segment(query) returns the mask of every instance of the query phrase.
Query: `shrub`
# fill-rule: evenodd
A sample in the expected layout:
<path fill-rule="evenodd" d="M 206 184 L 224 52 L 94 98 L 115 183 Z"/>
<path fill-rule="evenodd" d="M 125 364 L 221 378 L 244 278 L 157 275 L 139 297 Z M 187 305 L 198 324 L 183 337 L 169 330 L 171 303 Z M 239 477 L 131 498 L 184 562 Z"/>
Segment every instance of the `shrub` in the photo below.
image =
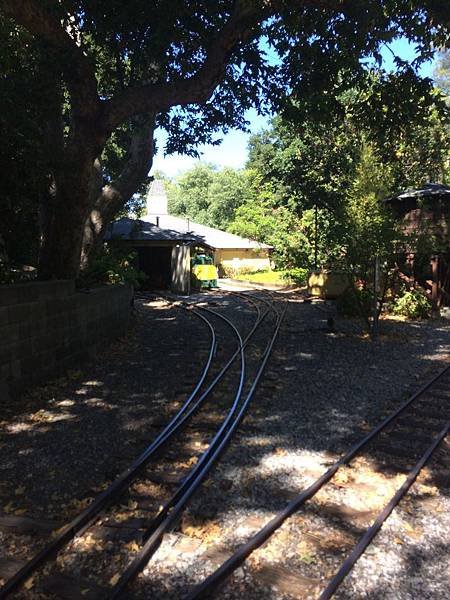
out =
<path fill-rule="evenodd" d="M 430 316 L 431 308 L 431 303 L 423 291 L 413 289 L 408 291 L 407 291 L 396 300 L 393 309 L 394 314 L 403 316 L 414 319 L 419 318 L 426 318 Z"/>
<path fill-rule="evenodd" d="M 249 266 L 244 266 L 234 267 L 229 265 L 219 264 L 220 273 L 229 278 L 233 278 L 240 275 L 245 275 L 253 273 L 260 272 L 253 267 Z"/>
<path fill-rule="evenodd" d="M 137 254 L 133 251 L 119 249 L 108 246 L 104 246 L 101 251 L 92 261 L 88 268 L 82 272 L 79 281 L 80 285 L 91 285 L 97 283 L 108 283 L 112 284 L 125 282 L 131 284 L 135 287 L 139 287 L 140 283 L 146 279 L 146 275 L 137 268 Z"/>
<path fill-rule="evenodd" d="M 308 269 L 299 267 L 295 268 L 288 269 L 282 274 L 282 278 L 286 280 L 290 280 L 295 282 L 301 285 L 306 285 L 308 280 Z"/>
<path fill-rule="evenodd" d="M 354 317 L 361 317 L 362 315 L 369 314 L 372 308 L 372 294 L 367 290 L 351 286 L 340 296 L 336 299 L 336 308 L 338 313 L 345 316 Z"/>

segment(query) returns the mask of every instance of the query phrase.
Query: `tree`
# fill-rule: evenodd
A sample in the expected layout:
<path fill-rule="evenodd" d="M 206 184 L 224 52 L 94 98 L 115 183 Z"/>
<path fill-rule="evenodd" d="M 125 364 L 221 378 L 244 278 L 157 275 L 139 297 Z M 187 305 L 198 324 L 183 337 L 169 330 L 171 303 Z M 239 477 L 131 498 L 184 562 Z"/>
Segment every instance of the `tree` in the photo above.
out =
<path fill-rule="evenodd" d="M 168 186 L 168 203 L 170 213 L 176 215 L 190 218 L 206 225 L 210 225 L 208 211 L 210 202 L 209 193 L 216 171 L 214 166 L 209 164 L 200 163 L 180 176 L 175 182 Z"/>
<path fill-rule="evenodd" d="M 201 163 L 180 176 L 172 183 L 167 185 L 168 191 L 169 209 L 172 214 L 190 218 L 204 225 L 226 230 L 234 218 L 236 209 L 249 198 L 248 188 L 249 184 L 247 175 L 245 171 L 228 168 L 218 170 L 212 165 Z"/>
<path fill-rule="evenodd" d="M 426 181 L 445 181 L 450 145 L 448 114 L 437 93 L 426 100 L 422 98 L 415 107 L 410 106 L 414 93 L 406 100 L 401 99 L 412 83 L 409 72 L 388 76 L 369 74 L 367 86 L 354 88 L 334 98 L 334 109 L 321 115 L 311 112 L 310 99 L 291 98 L 280 115 L 273 120 L 271 128 L 251 138 L 248 167 L 257 173 L 261 184 L 253 196 L 253 202 L 260 204 L 258 208 L 248 207 L 238 210 L 233 228 L 241 234 L 252 229 L 246 222 L 252 215 L 260 227 L 264 223 L 265 236 L 257 238 L 274 245 L 284 264 L 293 263 L 308 268 L 330 265 L 341 259 L 352 246 L 349 225 L 355 225 L 354 242 L 367 240 L 366 249 L 373 263 L 373 247 L 371 233 L 356 235 L 356 231 L 365 229 L 357 226 L 357 205 L 366 206 L 367 214 L 372 214 L 375 225 L 386 222 L 375 210 L 382 200 L 407 187 L 421 185 Z M 290 230 L 298 232 L 300 248 L 295 249 L 292 237 L 277 236 L 274 216 L 277 208 L 285 208 L 295 223 Z M 372 114 L 363 117 L 362 104 L 369 100 Z M 391 107 L 385 96 L 396 98 L 396 106 Z M 353 254 L 365 255 L 361 248 Z M 271 222 L 275 227 L 269 232 Z M 387 237 L 380 234 L 381 241 Z M 422 84 L 418 83 L 417 93 Z"/>
<path fill-rule="evenodd" d="M 270 182 L 276 199 L 281 204 L 288 205 L 300 215 L 303 211 L 317 205 L 330 209 L 339 204 L 352 179 L 359 152 L 360 140 L 359 134 L 347 119 L 334 124 L 322 123 L 306 116 L 298 123 L 283 115 L 274 119 L 270 130 L 254 136 L 250 138 L 248 168 L 257 170 L 266 184 Z"/>
<path fill-rule="evenodd" d="M 395 38 L 399 31 L 413 40 L 426 57 L 430 54 L 433 42 L 442 43 L 448 23 L 445 11 L 430 0 L 416 1 L 412 4 L 397 0 L 387 4 L 381 0 L 359 3 L 334 0 L 323 2 L 304 0 L 294 3 L 275 0 L 228 0 L 206 3 L 195 0 L 162 0 L 152 3 L 142 0 L 128 4 L 112 0 L 108 4 L 95 0 L 0 0 L 4 20 L 12 30 L 18 24 L 34 36 L 52 89 L 52 110 L 46 124 L 46 142 L 52 149 L 46 171 L 51 191 L 46 204 L 39 268 L 41 277 L 74 277 L 78 272 L 84 235 L 86 256 L 102 234 L 108 221 L 136 189 L 149 169 L 153 154 L 153 131 L 156 126 L 164 127 L 169 135 L 166 151 L 195 151 L 195 144 L 214 140 L 214 133 L 232 126 L 245 127 L 244 111 L 252 105 L 263 111 L 270 104 L 277 106 L 287 90 L 306 94 L 313 89 L 316 94 L 354 80 L 365 71 L 360 59 L 377 53 L 380 44 Z M 118 177 L 105 182 L 102 170 L 102 156 L 111 137 L 122 126 L 130 132 L 129 148 Z M 265 39 L 279 53 L 281 65 L 270 65 L 260 41 Z M 342 80 L 342 72 L 351 74 Z"/>
<path fill-rule="evenodd" d="M 437 85 L 444 93 L 448 97 L 450 97 L 450 50 L 444 50 L 439 53 L 438 59 L 436 67 L 434 71 L 434 80 Z"/>
<path fill-rule="evenodd" d="M 249 194 L 247 200 L 240 205 L 235 212 L 234 219 L 228 227 L 231 232 L 250 239 L 273 246 L 274 250 L 272 257 L 277 268 L 290 268 L 305 262 L 305 237 L 302 232 L 298 216 L 287 207 L 279 204 L 273 191 L 271 183 L 263 183 L 261 176 L 257 171 L 248 171 L 247 175 L 249 187 Z"/>
<path fill-rule="evenodd" d="M 0 129 L 1 133 L 0 160 L 2 167 L 2 192 L 0 196 L 0 252 L 3 256 L 0 260 L 0 280 L 2 280 L 1 271 L 7 277 L 9 268 L 17 264 L 34 265 L 38 249 L 39 229 L 39 204 L 42 203 L 48 191 L 48 182 L 46 176 L 47 149 L 43 139 L 43 122 L 48 115 L 52 100 L 51 83 L 44 77 L 42 62 L 31 35 L 23 32 L 18 26 L 11 28 L 0 20 L 0 45 L 2 49 L 0 56 Z M 22 68 L 25 61 L 28 69 Z"/>

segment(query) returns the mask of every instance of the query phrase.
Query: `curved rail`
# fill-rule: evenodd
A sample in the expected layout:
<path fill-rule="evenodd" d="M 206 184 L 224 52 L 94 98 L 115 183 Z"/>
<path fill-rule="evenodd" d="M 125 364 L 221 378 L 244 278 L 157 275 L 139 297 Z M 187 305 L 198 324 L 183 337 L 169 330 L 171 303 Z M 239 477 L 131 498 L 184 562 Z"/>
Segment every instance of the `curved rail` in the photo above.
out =
<path fill-rule="evenodd" d="M 449 365 L 416 392 L 396 410 L 370 432 L 354 445 L 319 478 L 312 484 L 304 490 L 258 532 L 238 549 L 235 553 L 202 582 L 196 586 L 185 596 L 184 600 L 194 600 L 209 597 L 215 589 L 243 564 L 249 555 L 264 544 L 281 525 L 320 490 L 325 484 L 331 480 L 340 467 L 350 462 L 359 452 L 433 385 L 438 380 L 450 370 Z"/>
<path fill-rule="evenodd" d="M 142 570 L 159 546 L 164 535 L 177 520 L 187 503 L 209 474 L 215 463 L 228 445 L 235 431 L 243 418 L 263 373 L 280 328 L 285 310 L 281 314 L 274 309 L 276 316 L 275 329 L 263 353 L 263 357 L 246 398 L 239 407 L 239 399 L 237 395 L 227 417 L 206 451 L 185 481 L 166 504 L 156 517 L 147 533 L 148 537 L 144 545 L 126 569 L 108 597 L 112 599 L 120 598 L 125 592 L 128 585 L 138 574 Z"/>
<path fill-rule="evenodd" d="M 211 366 L 216 346 L 216 334 L 211 324 L 199 311 L 191 310 L 192 314 L 199 318 L 208 326 L 210 335 L 210 349 L 199 379 L 196 385 L 177 414 L 173 417 L 167 426 L 147 448 L 137 457 L 129 467 L 116 478 L 112 484 L 93 501 L 90 505 L 59 531 L 52 541 L 32 558 L 7 581 L 0 590 L 0 600 L 6 597 L 20 586 L 37 569 L 68 543 L 80 531 L 93 524 L 99 513 L 111 503 L 118 496 L 145 465 L 151 456 L 160 445 L 166 431 L 170 430 L 181 414 L 185 412 L 194 399 L 203 384 Z"/>
<path fill-rule="evenodd" d="M 153 455 L 169 441 L 183 426 L 209 395 L 228 370 L 239 353 L 239 348 L 233 354 L 226 364 L 216 376 L 192 407 L 194 400 L 203 384 L 211 366 L 216 347 L 216 334 L 211 324 L 205 316 L 198 311 L 187 305 L 180 305 L 207 324 L 211 337 L 210 348 L 207 359 L 196 386 L 180 409 L 172 418 L 167 425 L 149 445 L 116 480 L 85 509 L 58 532 L 51 542 L 35 555 L 8 580 L 0 590 L 0 600 L 5 598 L 19 587 L 41 566 L 49 560 L 78 534 L 81 534 L 94 524 L 101 514 L 127 487 L 138 475 Z M 245 343 L 247 343 L 263 318 L 260 310 L 257 306 L 257 320 Z"/>

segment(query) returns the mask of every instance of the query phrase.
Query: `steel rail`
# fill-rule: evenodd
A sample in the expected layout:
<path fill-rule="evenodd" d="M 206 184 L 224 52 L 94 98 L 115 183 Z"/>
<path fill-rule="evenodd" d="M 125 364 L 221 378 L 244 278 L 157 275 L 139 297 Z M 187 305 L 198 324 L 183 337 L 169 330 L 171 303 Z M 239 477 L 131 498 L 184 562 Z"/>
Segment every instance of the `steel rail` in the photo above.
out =
<path fill-rule="evenodd" d="M 156 529 L 166 516 L 171 508 L 175 505 L 178 500 L 194 480 L 201 469 L 211 455 L 232 419 L 237 408 L 239 399 L 239 395 L 236 394 L 235 398 L 226 418 L 212 439 L 206 451 L 202 454 L 200 459 L 192 470 L 172 496 L 161 508 L 158 513 L 147 528 L 146 537 L 148 538 L 152 531 Z M 205 308 L 209 312 L 215 312 Z M 203 307 L 199 307 L 201 311 Z"/>
<path fill-rule="evenodd" d="M 406 479 L 402 485 L 396 492 L 389 502 L 380 512 L 371 526 L 367 529 L 349 555 L 342 564 L 339 569 L 322 592 L 318 600 L 329 600 L 356 563 L 381 528 L 383 524 L 413 484 L 422 469 L 431 457 L 434 452 L 449 432 L 450 422 L 448 422 L 409 473 Z"/>
<path fill-rule="evenodd" d="M 325 484 L 331 480 L 340 467 L 350 462 L 363 448 L 411 405 L 415 401 L 427 391 L 432 385 L 449 371 L 450 366 L 448 366 L 424 385 L 397 409 L 370 432 L 355 444 L 318 479 L 295 498 L 281 511 L 274 517 L 258 532 L 246 542 L 227 560 L 185 596 L 184 600 L 191 600 L 208 597 L 219 585 L 244 563 L 247 557 L 255 550 L 264 544 L 281 525 L 320 490 Z"/>
<path fill-rule="evenodd" d="M 181 428 L 204 401 L 227 371 L 239 353 L 239 347 L 202 395 L 195 404 L 194 409 L 187 412 L 205 379 L 211 365 L 216 346 L 216 337 L 214 329 L 206 317 L 196 310 L 183 304 L 182 308 L 188 310 L 207 324 L 210 330 L 211 336 L 210 350 L 207 361 L 198 382 L 193 391 L 178 412 L 152 442 L 112 484 L 94 500 L 91 504 L 58 532 L 51 542 L 35 555 L 9 579 L 5 583 L 0 589 L 0 600 L 5 598 L 23 584 L 33 573 L 73 539 L 76 535 L 80 534 L 93 525 L 99 517 L 100 513 L 116 499 L 136 477 L 155 453 Z M 265 316 L 261 314 L 257 306 L 257 320 L 246 341 L 247 342 Z"/>
<path fill-rule="evenodd" d="M 178 413 L 174 416 L 166 427 L 144 451 L 134 460 L 130 466 L 117 477 L 112 484 L 93 501 L 90 505 L 59 531 L 52 541 L 33 557 L 9 579 L 5 583 L 0 589 L 0 600 L 6 597 L 15 590 L 40 566 L 64 546 L 79 532 L 85 528 L 87 524 L 91 524 L 101 511 L 121 493 L 126 486 L 143 466 L 154 452 L 153 448 L 160 440 L 165 432 L 176 419 L 179 413 L 184 411 L 192 402 L 203 384 L 211 366 L 216 346 L 216 334 L 210 322 L 199 311 L 191 310 L 192 314 L 199 318 L 208 326 L 210 334 L 210 349 L 199 379 L 193 390 Z"/>
<path fill-rule="evenodd" d="M 227 447 L 234 433 L 244 417 L 249 404 L 256 390 L 270 355 L 285 313 L 285 309 L 280 313 L 274 311 L 277 316 L 275 329 L 264 352 L 262 360 L 245 399 L 241 405 L 234 420 L 211 450 L 201 467 L 196 471 L 194 476 L 184 485 L 182 494 L 175 493 L 176 503 L 172 509 L 152 532 L 141 549 L 125 570 L 118 582 L 107 597 L 111 600 L 122 597 L 128 585 L 146 565 L 159 546 L 165 533 L 174 525 L 190 499 L 210 473 L 215 463 Z"/>
<path fill-rule="evenodd" d="M 234 353 L 212 382 L 201 396 L 195 405 L 193 410 L 189 412 L 188 418 L 193 414 L 206 398 L 225 374 L 238 355 L 240 346 L 239 345 Z M 246 345 L 257 328 L 266 315 L 262 315 L 260 308 L 256 302 L 251 301 L 252 305 L 255 307 L 257 315 L 254 326 L 244 340 L 244 346 Z M 175 426 L 176 422 L 180 420 L 183 415 L 188 409 L 192 401 L 188 403 L 185 403 L 161 434 L 168 434 L 167 429 Z M 188 302 L 181 302 L 177 301 L 172 303 L 188 311 L 193 309 L 192 308 L 196 304 Z M 173 300 L 170 296 L 151 294 L 152 297 L 160 297 L 167 300 Z M 202 306 L 198 306 L 198 310 L 202 310 Z"/>

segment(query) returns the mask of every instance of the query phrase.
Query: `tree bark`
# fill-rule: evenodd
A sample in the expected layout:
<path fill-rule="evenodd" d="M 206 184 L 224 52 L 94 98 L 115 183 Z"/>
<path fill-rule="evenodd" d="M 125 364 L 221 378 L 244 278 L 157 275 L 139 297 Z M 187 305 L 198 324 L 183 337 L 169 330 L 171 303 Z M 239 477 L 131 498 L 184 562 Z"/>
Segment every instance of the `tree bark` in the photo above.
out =
<path fill-rule="evenodd" d="M 147 115 L 169 110 L 172 106 L 206 102 L 220 82 L 230 56 L 239 43 L 257 35 L 259 20 L 273 9 L 272 0 L 263 5 L 255 0 L 235 0 L 232 12 L 208 50 L 204 62 L 195 75 L 171 81 L 127 89 L 106 100 L 99 97 L 94 62 L 84 51 L 82 37 L 78 37 L 76 23 L 72 26 L 69 15 L 58 4 L 53 11 L 37 0 L 0 0 L 0 6 L 7 15 L 12 17 L 29 31 L 47 42 L 51 48 L 70 95 L 70 129 L 65 141 L 66 146 L 60 157 L 56 157 L 57 165 L 53 173 L 55 187 L 46 221 L 47 229 L 43 235 L 39 263 L 39 277 L 44 278 L 65 278 L 78 276 L 84 235 L 84 256 L 88 256 L 91 248 L 101 239 L 108 222 L 136 189 L 136 183 L 150 167 L 153 150 L 136 137 L 135 144 L 144 154 L 140 162 L 132 160 L 119 180 L 104 187 L 99 197 L 92 194 L 95 179 L 95 161 L 101 154 L 107 140 L 114 130 L 123 123 L 139 115 Z M 137 156 L 134 150 L 130 154 Z"/>
<path fill-rule="evenodd" d="M 61 171 L 55 173 L 53 202 L 48 207 L 48 215 L 46 221 L 46 227 L 43 232 L 39 257 L 38 274 L 39 278 L 44 280 L 74 278 L 78 275 L 79 269 L 83 227 L 89 212 L 89 206 L 90 188 L 92 180 L 92 160 L 84 160 L 77 164 L 68 165 Z"/>
<path fill-rule="evenodd" d="M 116 180 L 103 186 L 96 198 L 94 206 L 87 219 L 84 228 L 81 258 L 81 269 L 87 268 L 90 259 L 101 247 L 108 225 L 115 216 L 131 198 L 150 171 L 153 162 L 154 146 L 155 115 L 151 114 L 135 119 L 134 124 L 135 130 L 132 137 L 127 161 L 122 171 Z M 101 165 L 97 162 L 97 167 L 101 169 Z"/>

